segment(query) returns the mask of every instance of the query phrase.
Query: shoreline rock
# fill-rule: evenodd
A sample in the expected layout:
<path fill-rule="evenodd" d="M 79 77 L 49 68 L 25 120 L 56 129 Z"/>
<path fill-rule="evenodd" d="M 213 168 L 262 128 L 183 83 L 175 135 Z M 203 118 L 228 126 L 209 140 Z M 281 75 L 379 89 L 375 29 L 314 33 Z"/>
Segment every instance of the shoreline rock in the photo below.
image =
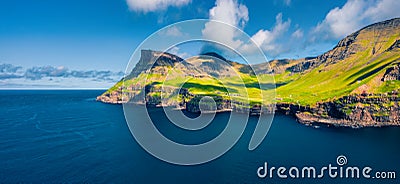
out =
<path fill-rule="evenodd" d="M 394 122 L 374 122 L 376 121 L 363 123 L 349 121 L 349 120 L 342 119 L 328 118 L 317 116 L 305 113 L 296 113 L 295 116 L 298 122 L 300 123 L 308 126 L 323 125 L 338 127 L 342 127 L 357 128 L 376 127 L 395 126 L 400 126 L 400 123 Z"/>
<path fill-rule="evenodd" d="M 359 128 L 366 127 L 400 126 L 400 109 L 398 91 L 387 94 L 356 94 L 346 96 L 326 102 L 322 102 L 318 103 L 314 106 L 307 106 L 290 103 L 278 103 L 274 106 L 268 106 L 264 107 L 260 105 L 255 105 L 246 107 L 237 102 L 231 102 L 230 100 L 216 99 L 217 103 L 217 112 L 222 112 L 231 111 L 235 112 L 248 113 L 253 116 L 257 116 L 264 114 L 280 113 L 294 116 L 299 123 L 307 125 L 322 124 L 343 127 Z M 157 107 L 175 107 L 178 109 L 196 113 L 200 112 L 198 105 L 198 100 L 196 95 L 189 94 L 193 100 L 181 103 L 160 104 L 160 99 L 146 98 L 146 102 L 139 103 L 141 104 Z M 96 100 L 104 103 L 115 104 L 121 104 L 128 102 L 123 99 L 121 94 L 115 92 L 98 96 Z"/>
<path fill-rule="evenodd" d="M 399 104 L 400 98 L 397 91 L 386 94 L 355 94 L 346 96 L 326 102 L 322 102 L 318 103 L 314 106 L 305 106 L 286 103 L 277 103 L 277 111 L 285 114 L 294 116 L 298 121 L 300 123 L 307 125 L 320 124 L 324 124 L 343 127 L 350 127 L 354 128 L 369 127 L 400 126 L 400 108 Z"/>

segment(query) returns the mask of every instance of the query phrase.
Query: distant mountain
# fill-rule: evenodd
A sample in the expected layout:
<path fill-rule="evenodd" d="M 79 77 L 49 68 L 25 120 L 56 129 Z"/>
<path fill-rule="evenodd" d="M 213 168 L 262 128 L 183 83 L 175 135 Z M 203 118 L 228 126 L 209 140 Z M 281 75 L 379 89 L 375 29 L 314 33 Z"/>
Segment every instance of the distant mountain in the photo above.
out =
<path fill-rule="evenodd" d="M 211 95 L 219 98 L 221 103 L 219 108 L 245 109 L 254 107 L 265 102 L 259 94 L 264 92 L 272 95 L 270 87 L 273 81 L 268 79 L 275 77 L 277 110 L 296 115 L 301 122 L 308 123 L 320 122 L 348 126 L 371 126 L 400 125 L 399 91 L 400 87 L 400 17 L 367 26 L 339 41 L 333 49 L 319 56 L 300 59 L 288 59 L 276 60 L 251 66 L 228 60 L 215 52 L 209 52 L 184 60 L 172 54 L 148 50 L 143 50 L 139 61 L 130 74 L 98 98 L 98 100 L 109 103 L 123 103 L 127 101 L 122 92 L 139 90 L 139 86 L 146 85 L 147 92 L 146 103 L 156 105 L 164 105 L 159 96 L 163 91 L 160 86 L 169 76 L 169 82 L 164 83 L 164 86 L 169 86 L 171 91 L 178 89 L 180 83 L 186 94 L 179 92 L 177 103 L 170 101 L 166 105 L 176 105 L 180 106 L 190 104 L 190 108 L 196 106 L 188 102 L 202 95 Z M 249 94 L 250 106 L 246 107 L 241 105 L 246 98 L 242 95 L 246 90 Z M 245 87 L 240 86 L 238 79 L 245 81 Z M 235 95 L 227 95 L 228 90 Z M 148 78 L 142 85 L 143 78 Z M 227 105 L 234 101 L 233 105 Z"/>
<path fill-rule="evenodd" d="M 224 61 L 226 61 L 228 60 L 219 54 L 214 52 L 207 52 L 205 53 L 199 54 L 205 56 L 209 56 L 220 59 Z"/>

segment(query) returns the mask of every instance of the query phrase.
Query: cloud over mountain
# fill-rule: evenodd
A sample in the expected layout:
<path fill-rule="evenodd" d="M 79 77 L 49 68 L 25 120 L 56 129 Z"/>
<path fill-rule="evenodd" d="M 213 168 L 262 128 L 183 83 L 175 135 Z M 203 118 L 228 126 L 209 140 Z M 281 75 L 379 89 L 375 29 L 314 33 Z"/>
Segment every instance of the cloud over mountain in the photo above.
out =
<path fill-rule="evenodd" d="M 348 0 L 343 7 L 337 7 L 329 11 L 324 20 L 314 27 L 311 33 L 315 36 L 311 37 L 312 42 L 317 39 L 338 39 L 343 37 L 363 27 L 372 23 L 389 19 L 396 17 L 400 17 L 400 12 L 398 9 L 400 6 L 400 1 L 396 0 Z"/>
<path fill-rule="evenodd" d="M 249 13 L 246 5 L 239 3 L 235 0 L 217 0 L 214 7 L 209 10 L 209 18 L 212 20 L 220 21 L 232 26 L 232 28 L 226 27 L 221 28 L 220 24 L 213 22 L 207 23 L 202 31 L 203 37 L 207 39 L 214 40 L 218 42 L 227 43 L 228 46 L 234 49 L 247 54 L 255 52 L 259 46 L 267 55 L 274 56 L 278 55 L 284 52 L 283 45 L 279 44 L 279 39 L 282 38 L 289 29 L 291 23 L 291 19 L 284 21 L 282 13 L 277 14 L 275 18 L 275 25 L 270 30 L 266 29 L 261 29 L 251 36 L 251 39 L 247 40 L 241 40 L 236 37 L 241 34 L 234 27 L 241 29 L 244 29 L 249 19 Z"/>

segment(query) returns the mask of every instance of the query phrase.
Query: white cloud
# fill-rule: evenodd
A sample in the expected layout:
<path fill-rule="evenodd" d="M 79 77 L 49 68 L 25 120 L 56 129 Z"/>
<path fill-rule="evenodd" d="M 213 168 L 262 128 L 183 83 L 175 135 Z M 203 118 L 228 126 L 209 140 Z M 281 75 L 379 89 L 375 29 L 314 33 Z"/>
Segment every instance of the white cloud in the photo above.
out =
<path fill-rule="evenodd" d="M 158 32 L 162 35 L 167 36 L 178 37 L 186 35 L 182 32 L 181 33 L 181 29 L 179 27 L 175 26 L 171 26 L 160 32 Z"/>
<path fill-rule="evenodd" d="M 238 26 L 242 27 L 246 24 L 249 19 L 248 14 L 248 10 L 246 6 L 242 4 L 238 4 L 236 0 L 217 0 L 215 4 L 216 6 L 209 10 L 210 19 L 215 20 L 221 21 L 234 26 Z"/>
<path fill-rule="evenodd" d="M 210 19 L 220 21 L 239 28 L 243 29 L 249 20 L 248 10 L 246 6 L 237 2 L 236 0 L 217 0 L 215 6 L 209 11 L 209 15 Z M 249 43 L 249 40 L 240 40 L 235 37 L 239 34 L 236 29 L 226 26 L 222 26 L 218 23 L 212 22 L 208 22 L 202 32 L 204 38 L 225 43 L 232 48 L 240 51 L 246 53 L 250 53 L 254 52 L 258 49 L 254 43 Z M 283 51 L 283 47 L 279 44 L 276 41 L 287 32 L 290 26 L 290 18 L 286 21 L 282 21 L 282 15 L 280 12 L 275 18 L 276 22 L 274 26 L 271 30 L 265 30 L 261 29 L 250 38 L 264 51 L 266 51 L 271 55 L 276 55 Z"/>
<path fill-rule="evenodd" d="M 284 0 L 285 5 L 290 6 L 291 2 L 291 0 Z"/>
<path fill-rule="evenodd" d="M 380 21 L 396 17 L 400 17 L 400 12 L 398 8 L 400 7 L 400 0 L 348 0 L 345 5 L 341 8 L 337 7 L 329 11 L 324 20 L 317 25 L 317 26 L 313 28 L 312 34 L 315 34 L 323 39 L 335 39 L 342 38 L 356 31 L 364 26 Z M 312 37 L 312 41 L 316 39 L 316 37 Z"/>
<path fill-rule="evenodd" d="M 173 47 L 166 52 L 168 52 L 177 56 L 179 56 L 179 57 L 184 59 L 190 56 L 188 53 L 184 52 L 180 52 L 180 48 L 176 46 Z"/>
<path fill-rule="evenodd" d="M 392 18 L 399 17 L 400 17 L 400 1 L 398 0 L 383 0 L 379 1 L 376 1 L 376 3 L 372 3 L 374 4 L 368 8 L 364 15 L 366 17 L 371 20 L 371 21 L 376 22 Z"/>
<path fill-rule="evenodd" d="M 160 10 L 164 10 L 168 8 L 169 7 L 180 7 L 186 5 L 190 3 L 190 0 L 126 0 L 128 6 L 130 10 L 146 13 L 148 12 L 152 12 Z"/>
<path fill-rule="evenodd" d="M 249 19 L 248 14 L 248 10 L 246 6 L 242 4 L 238 4 L 236 0 L 217 0 L 214 7 L 209 11 L 209 18 L 212 20 L 220 21 L 235 27 L 239 27 L 243 28 Z M 205 24 L 205 28 L 202 30 L 202 34 L 205 39 L 222 42 L 222 43 L 226 43 L 232 48 L 236 49 L 243 43 L 239 40 L 235 39 L 235 35 L 237 35 L 235 28 L 227 26 L 221 26 L 221 23 L 213 22 L 209 22 Z"/>
<path fill-rule="evenodd" d="M 274 26 L 271 30 L 260 30 L 250 38 L 262 49 L 262 50 L 267 52 L 268 55 L 274 56 L 278 55 L 285 50 L 282 44 L 276 41 L 285 35 L 285 34 L 288 30 L 291 22 L 289 18 L 287 21 L 283 21 L 282 18 L 282 14 L 280 13 L 275 17 L 276 21 L 276 22 Z M 255 50 L 253 49 L 258 49 L 247 45 L 246 45 L 242 47 L 244 51 L 251 52 Z"/>
<path fill-rule="evenodd" d="M 110 71 L 108 70 L 104 71 L 96 70 L 70 70 L 63 66 L 53 67 L 55 66 L 37 66 L 25 69 L 25 68 L 19 66 L 15 66 L 11 64 L 0 64 L 0 88 L 107 88 L 111 86 L 121 79 L 124 75 L 123 71 L 117 72 Z"/>
<path fill-rule="evenodd" d="M 291 36 L 296 39 L 299 39 L 303 37 L 304 33 L 300 28 L 298 29 L 294 32 L 293 32 Z"/>
<path fill-rule="evenodd" d="M 262 48 L 268 48 L 265 50 L 272 50 L 269 48 L 274 46 L 270 45 L 280 36 L 284 34 L 288 29 L 290 26 L 290 19 L 289 19 L 286 21 L 282 21 L 282 13 L 279 13 L 276 17 L 276 21 L 275 26 L 271 29 L 273 30 L 259 30 L 256 34 L 252 36 L 253 41 L 259 46 Z"/>

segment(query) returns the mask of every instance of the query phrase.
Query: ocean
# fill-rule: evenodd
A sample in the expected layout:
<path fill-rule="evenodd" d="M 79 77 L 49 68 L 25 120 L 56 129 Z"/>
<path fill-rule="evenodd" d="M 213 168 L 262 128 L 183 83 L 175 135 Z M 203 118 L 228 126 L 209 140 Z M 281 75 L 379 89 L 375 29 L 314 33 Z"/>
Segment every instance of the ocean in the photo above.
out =
<path fill-rule="evenodd" d="M 325 127 L 313 128 L 298 123 L 290 116 L 276 115 L 268 135 L 257 149 L 249 152 L 248 144 L 256 125 L 256 118 L 251 117 L 243 135 L 235 146 L 224 155 L 208 163 L 191 166 L 180 166 L 161 161 L 146 152 L 133 138 L 125 121 L 122 106 L 96 102 L 94 98 L 105 91 L 98 90 L 0 90 L 0 183 L 59 183 L 63 182 L 74 183 L 400 183 L 400 127 L 366 128 L 358 129 Z M 330 178 L 327 174 L 322 178 L 311 179 L 301 178 L 279 178 L 276 174 L 272 177 L 260 178 L 256 170 L 267 162 L 269 166 L 290 168 L 295 166 L 301 168 L 307 166 L 321 168 L 330 164 L 337 165 L 337 156 L 346 156 L 347 166 L 370 167 L 373 174 L 377 171 L 396 171 L 396 179 L 358 178 Z M 171 139 L 192 142 L 202 142 L 207 141 L 222 131 L 226 124 L 218 122 L 229 117 L 229 113 L 219 113 L 213 123 L 202 132 L 197 130 L 193 135 L 185 132 L 170 124 L 161 110 L 155 108 L 152 112 L 152 117 L 160 131 L 168 135 Z"/>

